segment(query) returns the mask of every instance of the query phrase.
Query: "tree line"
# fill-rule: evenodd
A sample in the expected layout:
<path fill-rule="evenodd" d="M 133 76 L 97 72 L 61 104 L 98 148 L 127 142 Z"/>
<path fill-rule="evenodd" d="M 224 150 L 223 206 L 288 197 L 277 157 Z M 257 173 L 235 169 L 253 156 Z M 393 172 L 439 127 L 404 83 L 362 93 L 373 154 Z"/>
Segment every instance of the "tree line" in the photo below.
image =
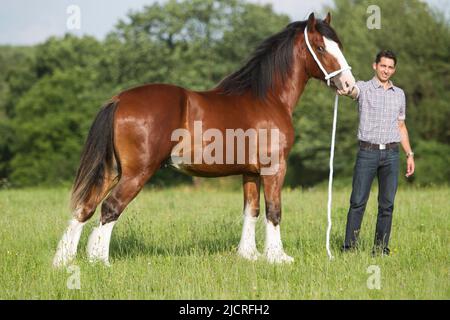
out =
<path fill-rule="evenodd" d="M 238 0 L 170 0 L 164 3 L 157 3 L 129 13 L 127 19 L 120 21 L 102 42 L 90 36 L 78 37 L 68 34 L 60 38 L 52 37 L 43 43 L 29 47 L 0 46 L 0 180 L 0 184 L 17 187 L 62 184 L 72 181 L 77 167 L 84 140 L 95 115 L 104 102 L 122 90 L 145 83 L 170 83 L 196 90 L 210 89 L 245 62 L 254 48 L 264 39 L 285 27 L 290 21 L 288 16 L 276 13 L 270 5 L 253 4 Z M 417 161 L 417 173 L 410 183 L 424 185 L 448 183 L 450 176 L 448 157 L 450 150 L 450 128 L 448 120 L 450 116 L 450 34 L 448 19 L 418 0 L 335 0 L 333 8 L 324 8 L 319 16 L 330 10 L 333 16 L 332 24 L 344 44 L 344 53 L 357 79 L 368 80 L 373 77 L 372 63 L 377 52 L 387 48 L 397 52 L 399 59 L 397 75 L 392 79 L 396 85 L 404 89 L 407 96 L 407 122 Z M 293 123 L 296 129 L 296 140 L 290 157 L 286 184 L 293 186 L 311 186 L 327 180 L 334 92 L 318 81 L 311 79 L 294 113 Z M 340 105 L 335 165 L 336 178 L 347 183 L 351 178 L 357 145 L 356 137 L 358 121 L 357 104 L 349 99 L 341 98 Z M 151 182 L 166 185 L 184 182 L 189 183 L 190 179 L 170 170 L 162 170 Z M 381 8 L 382 28 L 371 30 L 366 27 L 368 7 L 374 3 Z"/>

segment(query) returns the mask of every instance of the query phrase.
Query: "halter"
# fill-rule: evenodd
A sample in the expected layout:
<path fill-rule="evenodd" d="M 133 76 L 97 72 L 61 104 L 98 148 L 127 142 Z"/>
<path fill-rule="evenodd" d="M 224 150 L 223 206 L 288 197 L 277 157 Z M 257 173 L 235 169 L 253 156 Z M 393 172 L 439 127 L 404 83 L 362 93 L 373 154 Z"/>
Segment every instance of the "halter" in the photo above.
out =
<path fill-rule="evenodd" d="M 347 66 L 340 69 L 329 74 L 328 73 L 325 69 L 320 61 L 317 57 L 309 41 L 307 30 L 307 25 L 304 30 L 305 41 L 310 52 L 314 59 L 325 76 L 325 80 L 327 80 L 327 85 L 330 86 L 330 80 L 334 77 L 340 74 L 345 71 L 351 70 L 352 68 L 351 67 L 347 65 Z"/>

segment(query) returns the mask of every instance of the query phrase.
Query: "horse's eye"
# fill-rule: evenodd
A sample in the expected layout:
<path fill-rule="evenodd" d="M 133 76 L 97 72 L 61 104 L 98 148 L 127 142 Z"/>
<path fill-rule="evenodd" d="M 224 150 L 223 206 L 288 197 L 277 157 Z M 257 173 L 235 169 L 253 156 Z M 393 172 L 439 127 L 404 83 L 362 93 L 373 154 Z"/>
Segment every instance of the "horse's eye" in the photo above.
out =
<path fill-rule="evenodd" d="M 317 48 L 319 52 L 324 52 L 325 50 L 326 49 L 322 46 L 320 46 Z"/>

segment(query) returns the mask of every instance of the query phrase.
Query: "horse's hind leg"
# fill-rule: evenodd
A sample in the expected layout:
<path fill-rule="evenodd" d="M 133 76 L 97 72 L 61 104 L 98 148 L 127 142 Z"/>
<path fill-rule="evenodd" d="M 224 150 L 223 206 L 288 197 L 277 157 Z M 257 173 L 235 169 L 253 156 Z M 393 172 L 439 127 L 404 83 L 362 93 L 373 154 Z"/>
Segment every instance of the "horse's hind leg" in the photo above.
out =
<path fill-rule="evenodd" d="M 143 170 L 142 172 L 136 173 L 133 172 L 124 168 L 119 182 L 112 190 L 110 194 L 102 204 L 101 211 L 100 225 L 92 231 L 88 241 L 87 252 L 90 263 L 91 262 L 99 261 L 109 265 L 109 248 L 112 230 L 119 217 L 128 204 L 134 199 L 154 172 L 160 167 L 155 165 L 153 168 Z"/>
<path fill-rule="evenodd" d="M 114 178 L 107 177 L 100 193 L 100 196 L 93 196 L 85 203 L 76 208 L 73 214 L 73 218 L 69 221 L 69 225 L 62 237 L 58 245 L 53 261 L 53 267 L 59 267 L 67 265 L 76 257 L 77 249 L 82 231 L 85 224 L 93 215 L 98 205 L 104 198 L 112 187 L 113 187 L 117 180 Z"/>
<path fill-rule="evenodd" d="M 244 218 L 241 240 L 238 249 L 238 254 L 242 257 L 249 260 L 257 260 L 260 254 L 257 250 L 256 245 L 255 234 L 256 224 L 259 216 L 260 208 L 260 176 L 243 175 L 244 201 Z"/>
<path fill-rule="evenodd" d="M 57 268 L 68 265 L 76 256 L 78 244 L 85 222 L 81 222 L 74 217 L 69 223 L 68 227 L 64 233 L 58 245 L 53 261 L 53 266 Z"/>

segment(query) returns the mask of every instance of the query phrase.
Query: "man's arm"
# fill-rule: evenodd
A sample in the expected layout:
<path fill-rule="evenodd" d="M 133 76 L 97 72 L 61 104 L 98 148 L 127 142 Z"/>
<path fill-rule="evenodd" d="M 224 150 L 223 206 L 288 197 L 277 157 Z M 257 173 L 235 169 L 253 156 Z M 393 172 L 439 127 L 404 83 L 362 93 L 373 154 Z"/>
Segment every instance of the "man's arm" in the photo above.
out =
<path fill-rule="evenodd" d="M 415 170 L 414 154 L 413 153 L 410 145 L 409 136 L 405 121 L 401 120 L 399 120 L 399 127 L 401 138 L 401 144 L 407 156 L 407 170 L 406 177 L 409 177 L 413 175 Z"/>

